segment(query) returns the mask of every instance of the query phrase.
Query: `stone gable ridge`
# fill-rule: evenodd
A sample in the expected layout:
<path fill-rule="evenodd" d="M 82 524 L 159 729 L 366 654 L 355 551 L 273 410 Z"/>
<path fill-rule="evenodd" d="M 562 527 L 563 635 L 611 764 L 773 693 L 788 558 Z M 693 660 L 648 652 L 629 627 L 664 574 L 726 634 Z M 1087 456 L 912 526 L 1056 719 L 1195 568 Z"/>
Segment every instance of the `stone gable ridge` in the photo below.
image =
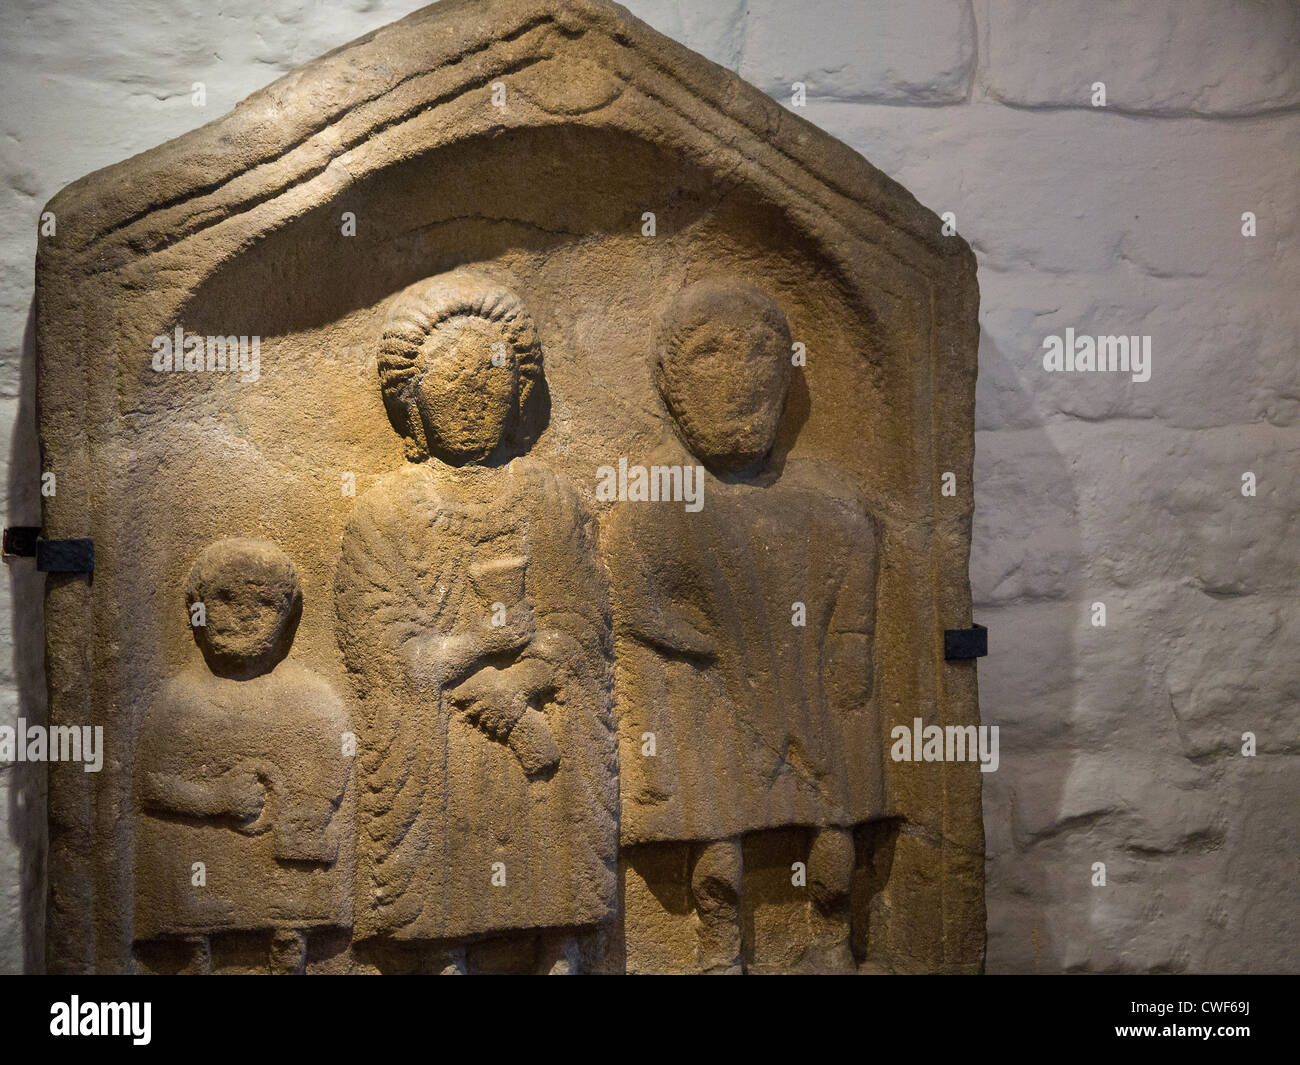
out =
<path fill-rule="evenodd" d="M 789 209 L 809 233 L 830 246 L 855 238 L 887 249 L 904 262 L 932 270 L 934 254 L 974 259 L 961 237 L 941 237 L 938 217 L 854 151 L 723 68 L 669 39 L 608 0 L 444 0 L 316 59 L 247 98 L 225 116 L 159 147 L 84 177 L 61 191 L 46 207 L 58 216 L 59 240 L 42 242 L 42 257 L 97 273 L 207 235 L 231 250 L 337 194 L 362 176 L 438 147 L 515 128 L 575 123 L 619 130 L 674 149 L 723 180 L 750 184 Z M 492 85 L 506 84 L 508 107 L 490 106 Z"/>

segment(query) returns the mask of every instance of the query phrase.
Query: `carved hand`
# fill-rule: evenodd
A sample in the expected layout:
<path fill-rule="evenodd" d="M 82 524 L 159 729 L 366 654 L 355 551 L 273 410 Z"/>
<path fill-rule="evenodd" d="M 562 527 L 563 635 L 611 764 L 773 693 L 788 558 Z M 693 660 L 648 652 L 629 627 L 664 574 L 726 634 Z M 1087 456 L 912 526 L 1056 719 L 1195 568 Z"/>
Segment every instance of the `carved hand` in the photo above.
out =
<path fill-rule="evenodd" d="M 406 650 L 408 670 L 417 683 L 432 688 L 456 687 L 486 657 L 509 654 L 527 646 L 536 632 L 531 600 L 524 599 L 508 611 L 505 624 L 493 626 L 491 615 L 485 615 L 480 625 L 472 630 L 454 635 L 411 642 Z"/>
<path fill-rule="evenodd" d="M 221 783 L 226 799 L 226 811 L 244 823 L 238 829 L 243 832 L 252 832 L 263 811 L 266 798 L 266 789 L 262 781 L 256 773 L 245 770 L 232 770 L 223 775 Z"/>
<path fill-rule="evenodd" d="M 714 641 L 696 628 L 674 609 L 665 609 L 660 617 L 642 620 L 633 631 L 643 641 L 669 657 L 696 659 L 711 663 L 716 657 L 717 651 Z"/>
<path fill-rule="evenodd" d="M 493 625 L 490 616 L 485 623 L 483 637 L 486 653 L 491 654 L 503 654 L 522 649 L 533 639 L 536 630 L 532 599 L 525 598 L 507 610 L 506 621 L 501 625 Z"/>
<path fill-rule="evenodd" d="M 219 777 L 202 780 L 189 780 L 177 775 L 161 773 L 148 773 L 145 778 L 144 795 L 146 807 L 199 818 L 233 817 L 247 823 L 240 826 L 240 831 L 249 831 L 262 812 L 266 791 L 256 773 L 239 770 L 230 770 Z"/>
<path fill-rule="evenodd" d="M 493 739 L 504 739 L 527 708 L 527 695 L 509 683 L 509 672 L 490 667 L 482 670 L 448 692 L 448 700 L 464 713 L 469 721 Z"/>
<path fill-rule="evenodd" d="M 560 755 L 545 715 L 530 705 L 530 701 L 538 696 L 555 690 L 554 671 L 548 663 L 534 659 L 524 659 L 503 670 L 492 668 L 484 669 L 448 692 L 448 699 L 466 714 L 467 719 L 491 738 L 508 742 L 528 776 L 549 771 L 559 763 Z"/>
<path fill-rule="evenodd" d="M 551 772 L 561 761 L 561 753 L 556 743 L 547 717 L 535 708 L 528 707 L 512 728 L 507 741 L 528 776 Z"/>

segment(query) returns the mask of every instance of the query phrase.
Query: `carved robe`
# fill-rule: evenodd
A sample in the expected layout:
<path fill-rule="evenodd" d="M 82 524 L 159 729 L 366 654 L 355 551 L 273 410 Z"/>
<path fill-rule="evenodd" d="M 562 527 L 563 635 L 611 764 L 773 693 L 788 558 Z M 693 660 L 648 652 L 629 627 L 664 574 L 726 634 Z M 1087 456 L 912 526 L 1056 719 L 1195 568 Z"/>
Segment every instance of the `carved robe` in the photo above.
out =
<path fill-rule="evenodd" d="M 343 753 L 343 735 L 353 728 L 344 705 L 323 678 L 288 660 L 271 673 L 248 680 L 223 679 L 198 666 L 168 681 L 147 713 L 137 747 L 135 777 L 142 807 L 136 832 L 136 939 L 235 930 L 304 929 L 315 926 L 351 925 L 353 830 L 350 781 L 353 759 Z M 266 794 L 261 811 L 251 823 L 242 823 L 228 811 L 198 816 L 193 801 L 221 806 L 222 783 L 231 773 L 255 776 Z M 202 863 L 202 884 L 195 883 L 194 863 Z"/>
<path fill-rule="evenodd" d="M 443 939 L 496 931 L 594 923 L 610 912 L 615 892 L 617 802 L 616 747 L 610 699 L 608 602 L 591 523 L 575 492 L 552 472 L 523 457 L 500 469 L 454 469 L 431 462 L 402 468 L 358 500 L 344 536 L 336 583 L 339 641 L 362 702 L 357 932 L 403 939 Z M 429 683 L 429 671 L 416 667 L 452 637 L 476 638 L 501 591 L 476 589 L 471 574 L 513 557 L 526 561 L 523 595 L 532 601 L 536 632 L 525 647 L 506 655 L 482 654 L 468 672 L 503 669 L 529 658 L 554 677 L 554 691 L 541 708 L 560 753 L 554 773 L 530 777 L 510 747 L 482 731 L 448 697 L 449 684 Z"/>
<path fill-rule="evenodd" d="M 880 722 L 870 697 L 877 545 L 875 529 L 860 500 L 808 465 L 803 484 L 795 471 L 759 484 L 728 484 L 707 476 L 702 510 L 691 514 L 679 503 L 626 502 L 616 507 L 604 541 L 613 584 L 623 840 L 629 844 L 657 841 L 716 840 L 759 829 L 789 825 L 850 826 L 882 813 Z"/>

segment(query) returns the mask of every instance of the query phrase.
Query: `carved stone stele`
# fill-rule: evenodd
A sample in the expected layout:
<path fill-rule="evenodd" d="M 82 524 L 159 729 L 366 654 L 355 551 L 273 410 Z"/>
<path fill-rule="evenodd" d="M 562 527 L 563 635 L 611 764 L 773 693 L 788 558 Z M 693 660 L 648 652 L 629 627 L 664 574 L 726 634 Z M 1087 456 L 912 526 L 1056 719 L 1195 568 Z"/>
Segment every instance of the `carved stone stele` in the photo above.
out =
<path fill-rule="evenodd" d="M 45 535 L 95 539 L 95 576 L 49 575 L 45 607 L 51 724 L 104 726 L 104 769 L 51 765 L 47 964 L 54 971 L 482 972 L 978 971 L 983 962 L 983 843 L 977 763 L 893 761 L 894 726 L 979 724 L 974 664 L 944 661 L 943 629 L 967 626 L 977 294 L 973 253 L 902 188 L 790 110 L 602 0 L 446 0 L 302 67 L 204 128 L 69 186 L 49 205 L 58 225 L 38 254 L 39 423 L 45 468 L 57 474 L 58 494 L 45 500 Z"/>

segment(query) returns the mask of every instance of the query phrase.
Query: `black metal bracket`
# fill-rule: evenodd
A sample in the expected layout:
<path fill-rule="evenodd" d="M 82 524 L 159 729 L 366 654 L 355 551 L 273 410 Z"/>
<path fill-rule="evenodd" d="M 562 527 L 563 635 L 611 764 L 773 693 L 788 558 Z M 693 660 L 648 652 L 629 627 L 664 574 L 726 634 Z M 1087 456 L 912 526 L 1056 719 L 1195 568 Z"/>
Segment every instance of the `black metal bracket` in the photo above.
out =
<path fill-rule="evenodd" d="M 40 527 L 6 527 L 3 532 L 3 555 L 6 561 L 11 557 L 35 557 L 37 571 L 51 573 L 94 574 L 94 544 L 92 539 L 84 538 L 62 539 L 47 539 L 42 536 Z"/>
<path fill-rule="evenodd" d="M 948 629 L 944 631 L 944 656 L 946 660 L 960 660 L 984 657 L 988 655 L 987 627 L 974 623 L 970 629 Z"/>

